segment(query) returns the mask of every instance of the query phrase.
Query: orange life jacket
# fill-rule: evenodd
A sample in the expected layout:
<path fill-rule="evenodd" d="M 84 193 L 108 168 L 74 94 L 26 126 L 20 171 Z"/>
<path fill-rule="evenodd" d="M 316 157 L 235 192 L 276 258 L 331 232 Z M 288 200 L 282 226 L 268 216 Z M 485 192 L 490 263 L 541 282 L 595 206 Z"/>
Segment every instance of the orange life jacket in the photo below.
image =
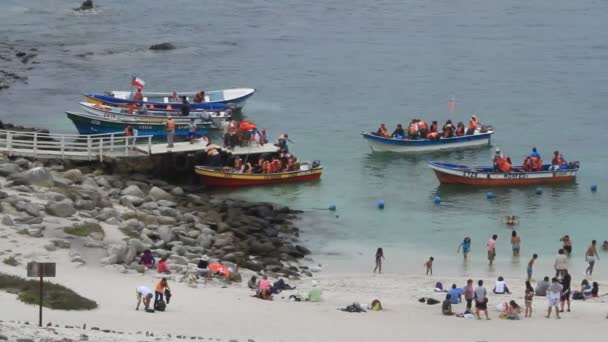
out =
<path fill-rule="evenodd" d="M 166 130 L 169 131 L 175 131 L 175 121 L 171 119 L 172 120 L 167 120 L 166 125 Z"/>
<path fill-rule="evenodd" d="M 281 163 L 278 159 L 274 159 L 271 164 L 272 173 L 275 173 L 280 171 L 281 169 Z"/>
<path fill-rule="evenodd" d="M 565 162 L 562 155 L 560 153 L 558 156 L 554 157 L 552 161 L 552 165 L 556 165 L 561 166 L 565 164 Z"/>
<path fill-rule="evenodd" d="M 428 128 L 427 124 L 423 121 L 419 121 L 418 124 L 418 129 L 421 130 L 428 129 Z"/>
<path fill-rule="evenodd" d="M 469 123 L 468 129 L 471 130 L 475 130 L 477 127 L 477 120 L 473 119 L 471 119 Z"/>
<path fill-rule="evenodd" d="M 134 94 L 133 99 L 135 101 L 142 101 L 143 99 L 143 93 L 142 95 L 141 91 L 138 91 Z"/>
<path fill-rule="evenodd" d="M 539 158 L 535 157 L 531 157 L 531 167 L 532 171 L 540 171 L 542 168 L 542 160 Z"/>
<path fill-rule="evenodd" d="M 506 157 L 503 156 L 503 157 L 498 158 L 496 162 L 498 170 L 502 172 L 510 172 L 511 170 L 511 165 L 508 161 Z"/>

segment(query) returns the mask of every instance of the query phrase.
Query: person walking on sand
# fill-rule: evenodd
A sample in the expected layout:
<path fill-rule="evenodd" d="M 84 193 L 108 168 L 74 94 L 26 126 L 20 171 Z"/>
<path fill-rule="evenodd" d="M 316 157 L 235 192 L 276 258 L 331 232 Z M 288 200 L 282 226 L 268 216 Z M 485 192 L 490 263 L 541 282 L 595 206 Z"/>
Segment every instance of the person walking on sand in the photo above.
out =
<path fill-rule="evenodd" d="M 529 280 L 525 282 L 525 297 L 524 295 L 525 301 L 525 317 L 532 317 L 532 303 L 534 296 L 534 289 L 531 285 L 530 281 Z"/>
<path fill-rule="evenodd" d="M 565 254 L 564 249 L 560 249 L 558 252 L 558 256 L 557 254 L 554 264 L 554 267 L 556 271 L 556 273 L 555 277 L 560 277 L 564 272 L 567 268 L 568 264 L 567 257 Z"/>
<path fill-rule="evenodd" d="M 527 280 L 529 283 L 532 279 L 533 269 L 534 264 L 538 257 L 538 255 L 537 254 L 533 254 L 532 258 L 529 261 L 527 267 Z"/>
<path fill-rule="evenodd" d="M 458 247 L 457 252 L 458 253 L 459 253 L 461 248 L 462 248 L 463 254 L 464 259 L 466 260 L 470 251 L 471 241 L 470 237 L 465 237 Z"/>
<path fill-rule="evenodd" d="M 380 275 L 382 272 L 382 262 L 385 258 L 383 254 L 383 250 L 382 248 L 378 248 L 375 257 L 375 267 L 373 271 L 373 273 L 376 273 L 377 270 Z"/>
<path fill-rule="evenodd" d="M 550 318 L 553 306 L 555 309 L 557 319 L 561 318 L 559 314 L 559 307 L 561 295 L 563 287 L 559 282 L 557 277 L 552 278 L 552 283 L 547 293 L 548 305 L 548 309 L 547 313 L 546 318 Z"/>
<path fill-rule="evenodd" d="M 512 249 L 513 256 L 518 257 L 520 254 L 521 242 L 521 238 L 518 236 L 516 230 L 512 231 L 511 241 Z"/>
<path fill-rule="evenodd" d="M 423 265 L 426 267 L 426 275 L 428 276 L 429 274 L 432 275 L 432 269 L 434 258 L 431 256 L 427 262 Z"/>
<path fill-rule="evenodd" d="M 139 310 L 139 305 L 143 302 L 145 310 L 148 311 L 150 310 L 149 306 L 151 300 L 153 296 L 152 291 L 148 288 L 144 286 L 141 286 L 136 289 L 137 301 L 136 311 Z"/>
<path fill-rule="evenodd" d="M 565 270 L 563 276 L 561 280 L 562 290 L 560 300 L 561 303 L 560 312 L 564 312 L 564 307 L 566 303 L 567 305 L 567 312 L 570 312 L 570 306 L 571 284 L 571 277 L 567 270 Z"/>
<path fill-rule="evenodd" d="M 599 258 L 596 247 L 596 240 L 592 240 L 591 244 L 588 248 L 586 252 L 586 260 L 588 264 L 588 266 L 585 272 L 587 274 L 591 276 L 593 272 L 594 266 L 596 259 L 599 260 Z"/>
<path fill-rule="evenodd" d="M 497 235 L 495 234 L 488 240 L 487 245 L 487 251 L 489 263 L 491 267 L 495 259 L 496 253 L 496 245 Z"/>
<path fill-rule="evenodd" d="M 175 122 L 172 117 L 173 116 L 168 116 L 166 123 L 167 143 L 168 143 L 167 147 L 170 148 L 174 147 L 175 126 Z"/>
<path fill-rule="evenodd" d="M 485 312 L 485 316 L 487 320 L 490 320 L 488 313 L 487 304 L 488 303 L 487 292 L 485 288 L 483 286 L 483 280 L 479 280 L 478 282 L 478 286 L 475 290 L 476 314 L 478 320 L 482 319 L 481 318 L 480 315 L 480 311 L 484 311 Z"/>

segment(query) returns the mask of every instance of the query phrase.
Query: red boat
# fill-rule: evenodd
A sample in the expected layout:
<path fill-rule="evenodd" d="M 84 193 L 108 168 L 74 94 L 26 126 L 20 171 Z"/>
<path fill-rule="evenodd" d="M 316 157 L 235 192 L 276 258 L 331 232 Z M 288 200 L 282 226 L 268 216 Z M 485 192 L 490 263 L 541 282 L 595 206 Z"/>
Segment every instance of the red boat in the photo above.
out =
<path fill-rule="evenodd" d="M 320 179 L 322 173 L 323 167 L 316 163 L 302 162 L 299 171 L 293 171 L 267 174 L 255 173 L 239 173 L 230 168 L 201 166 L 196 166 L 195 171 L 201 178 L 202 182 L 208 186 L 217 187 L 231 187 L 252 186 L 278 184 L 308 181 Z"/>
<path fill-rule="evenodd" d="M 524 171 L 522 168 L 514 167 L 511 172 L 495 172 L 492 167 L 479 167 L 437 162 L 430 162 L 429 166 L 435 173 L 440 183 L 445 184 L 460 184 L 478 186 L 515 186 L 530 185 L 546 183 L 558 183 L 571 182 L 575 181 L 579 166 L 578 161 L 553 170 L 551 166 L 547 164 L 542 166 L 541 170 L 537 171 Z"/>

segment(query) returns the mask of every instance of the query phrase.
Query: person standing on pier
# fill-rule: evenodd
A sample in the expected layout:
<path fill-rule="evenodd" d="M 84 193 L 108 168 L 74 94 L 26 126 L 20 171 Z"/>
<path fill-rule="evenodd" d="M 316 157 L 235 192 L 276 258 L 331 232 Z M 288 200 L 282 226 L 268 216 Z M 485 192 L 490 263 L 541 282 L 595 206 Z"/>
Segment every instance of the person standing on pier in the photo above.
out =
<path fill-rule="evenodd" d="M 175 127 L 175 122 L 171 116 L 169 116 L 166 123 L 167 141 L 168 145 L 167 146 L 168 148 L 172 148 L 174 146 L 173 141 L 174 143 Z"/>

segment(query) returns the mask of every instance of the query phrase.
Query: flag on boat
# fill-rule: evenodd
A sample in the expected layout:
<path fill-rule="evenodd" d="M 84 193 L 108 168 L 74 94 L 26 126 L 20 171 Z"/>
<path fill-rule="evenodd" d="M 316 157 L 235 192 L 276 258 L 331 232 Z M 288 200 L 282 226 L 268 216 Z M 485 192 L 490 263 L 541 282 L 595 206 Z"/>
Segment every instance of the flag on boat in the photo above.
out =
<path fill-rule="evenodd" d="M 454 111 L 455 107 L 455 100 L 453 96 L 451 96 L 449 101 L 448 104 L 448 109 L 451 114 Z"/>
<path fill-rule="evenodd" d="M 141 79 L 135 76 L 132 76 L 132 83 L 131 81 L 132 86 L 140 88 L 144 88 L 145 84 L 145 82 Z"/>

